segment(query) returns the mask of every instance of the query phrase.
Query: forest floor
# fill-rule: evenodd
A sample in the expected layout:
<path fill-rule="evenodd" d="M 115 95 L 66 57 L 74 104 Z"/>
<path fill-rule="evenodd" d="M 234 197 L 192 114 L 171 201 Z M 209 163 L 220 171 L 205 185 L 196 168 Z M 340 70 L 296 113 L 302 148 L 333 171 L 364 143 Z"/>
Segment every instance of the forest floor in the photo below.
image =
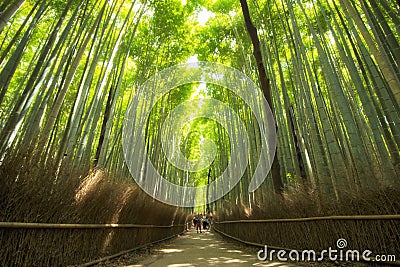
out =
<path fill-rule="evenodd" d="M 270 267 L 321 266 L 327 267 L 340 266 L 365 266 L 364 264 L 346 263 L 340 264 L 332 262 L 298 262 L 294 263 L 273 261 L 275 262 L 257 260 L 257 253 L 259 248 L 245 246 L 233 241 L 228 240 L 213 232 L 207 232 L 197 233 L 193 229 L 182 236 L 167 242 L 155 246 L 151 249 L 125 255 L 111 261 L 105 262 L 96 266 L 107 267 L 119 267 L 123 266 L 132 267 L 181 267 L 212 266 L 241 267 L 247 266 Z"/>

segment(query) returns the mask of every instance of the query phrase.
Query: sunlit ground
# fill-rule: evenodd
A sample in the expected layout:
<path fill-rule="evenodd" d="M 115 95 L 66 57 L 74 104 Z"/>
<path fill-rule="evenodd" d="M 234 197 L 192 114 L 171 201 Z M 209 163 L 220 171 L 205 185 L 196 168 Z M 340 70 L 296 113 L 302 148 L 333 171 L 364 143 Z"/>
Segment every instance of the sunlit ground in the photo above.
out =
<path fill-rule="evenodd" d="M 229 267 L 250 266 L 269 267 L 273 266 L 286 267 L 284 266 L 291 267 L 296 265 L 279 262 L 260 262 L 257 258 L 255 253 L 251 253 L 243 250 L 234 243 L 223 241 L 218 235 L 209 232 L 197 233 L 192 231 L 170 243 L 158 249 L 155 253 L 139 263 L 134 265 L 130 265 L 129 267 L 183 267 L 206 266 L 225 266 Z"/>

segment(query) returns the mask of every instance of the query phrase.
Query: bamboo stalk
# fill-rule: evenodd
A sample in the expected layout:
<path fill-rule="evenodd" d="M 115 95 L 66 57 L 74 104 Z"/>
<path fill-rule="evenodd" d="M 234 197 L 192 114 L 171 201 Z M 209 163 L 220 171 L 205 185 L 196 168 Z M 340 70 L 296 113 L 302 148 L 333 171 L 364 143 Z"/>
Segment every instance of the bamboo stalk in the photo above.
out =
<path fill-rule="evenodd" d="M 327 216 L 319 217 L 299 218 L 277 219 L 252 220 L 232 220 L 228 221 L 214 222 L 217 224 L 244 223 L 265 223 L 288 222 L 303 222 L 308 221 L 331 220 L 399 220 L 400 218 L 400 214 L 396 214 L 394 215 L 364 215 L 342 216 Z"/>
<path fill-rule="evenodd" d="M 45 223 L 33 223 L 11 222 L 0 222 L 0 228 L 5 228 L 28 229 L 89 229 L 112 228 L 164 228 L 181 227 L 185 226 L 183 224 L 179 225 L 167 225 L 163 226 L 159 225 L 151 225 L 129 224 L 67 224 Z"/>

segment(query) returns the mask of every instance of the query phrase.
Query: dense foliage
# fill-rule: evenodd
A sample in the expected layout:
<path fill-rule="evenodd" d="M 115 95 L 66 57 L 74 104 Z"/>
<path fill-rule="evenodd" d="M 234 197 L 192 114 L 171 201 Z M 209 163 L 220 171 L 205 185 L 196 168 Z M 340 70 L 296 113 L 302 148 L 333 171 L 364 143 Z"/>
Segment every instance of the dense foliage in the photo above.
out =
<path fill-rule="evenodd" d="M 104 168 L 117 180 L 129 177 L 122 155 L 121 130 L 126 108 L 139 86 L 157 71 L 192 59 L 219 62 L 242 71 L 257 83 L 258 75 L 251 44 L 244 22 L 239 1 L 227 0 L 108 1 L 94 0 L 75 1 L 15 0 L 2 3 L 0 11 L 0 117 L 1 121 L 0 148 L 2 161 L 15 154 L 36 155 L 31 161 L 42 166 L 76 169 L 86 173 L 92 168 Z M 281 167 L 279 178 L 289 192 L 300 185 L 316 191 L 321 198 L 340 199 L 346 190 L 362 191 L 372 186 L 398 184 L 400 160 L 399 155 L 400 141 L 399 128 L 400 76 L 398 4 L 394 1 L 363 0 L 356 2 L 343 0 L 291 1 L 248 0 L 252 19 L 261 41 L 263 59 L 271 85 L 273 104 L 278 132 L 278 158 Z M 200 185 L 208 183 L 225 169 L 229 152 L 229 139 L 220 125 L 212 120 L 202 119 L 193 120 L 175 133 L 184 135 L 181 149 L 188 158 L 195 159 L 206 153 L 199 144 L 202 139 L 212 139 L 219 150 L 212 166 L 197 173 L 178 172 L 161 154 L 160 138 L 161 124 L 171 110 L 183 101 L 199 98 L 217 98 L 233 108 L 245 123 L 252 141 L 252 151 L 245 176 L 237 187 L 226 197 L 247 206 L 258 204 L 274 186 L 269 178 L 257 192 L 249 194 L 246 189 L 259 156 L 258 131 L 252 113 L 236 95 L 226 89 L 211 85 L 202 86 L 193 84 L 172 90 L 156 104 L 147 129 L 148 153 L 161 173 L 176 173 L 175 183 Z"/>

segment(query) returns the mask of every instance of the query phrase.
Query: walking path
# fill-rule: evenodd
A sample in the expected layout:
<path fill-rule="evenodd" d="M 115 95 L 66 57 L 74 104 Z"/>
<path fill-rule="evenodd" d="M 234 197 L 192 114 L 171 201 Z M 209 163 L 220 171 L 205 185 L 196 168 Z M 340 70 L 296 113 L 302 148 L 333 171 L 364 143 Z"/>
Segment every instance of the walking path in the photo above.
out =
<path fill-rule="evenodd" d="M 294 267 L 295 265 L 279 262 L 262 262 L 258 260 L 256 255 L 257 249 L 252 252 L 248 249 L 244 250 L 234 243 L 225 241 L 218 234 L 209 232 L 197 233 L 193 230 L 186 233 L 170 243 L 163 246 L 156 250 L 156 254 L 150 256 L 138 263 L 133 265 L 129 265 L 129 267 L 188 267 L 201 266 L 242 267 L 246 266 L 273 267 Z"/>

